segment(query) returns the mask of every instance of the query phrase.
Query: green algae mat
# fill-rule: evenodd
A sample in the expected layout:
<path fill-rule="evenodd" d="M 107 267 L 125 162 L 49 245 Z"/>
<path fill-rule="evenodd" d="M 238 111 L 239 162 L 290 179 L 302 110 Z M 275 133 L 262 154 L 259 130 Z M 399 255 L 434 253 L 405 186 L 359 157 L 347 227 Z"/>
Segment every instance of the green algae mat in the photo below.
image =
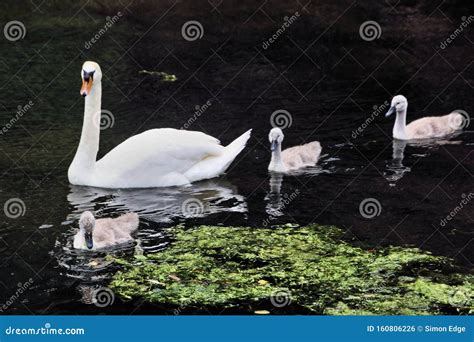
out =
<path fill-rule="evenodd" d="M 110 286 L 122 300 L 140 299 L 150 303 L 179 307 L 243 308 L 249 313 L 283 313 L 290 308 L 300 308 L 305 312 L 334 315 L 383 314 L 417 315 L 422 314 L 474 314 L 474 276 L 461 271 L 447 258 L 435 256 L 418 249 L 397 247 L 370 249 L 356 247 L 341 239 L 343 231 L 335 227 L 314 225 L 303 227 L 287 226 L 269 229 L 238 227 L 201 226 L 193 228 L 175 227 L 169 230 L 174 241 L 163 251 L 129 259 L 113 259 L 123 267 L 112 279 Z"/>

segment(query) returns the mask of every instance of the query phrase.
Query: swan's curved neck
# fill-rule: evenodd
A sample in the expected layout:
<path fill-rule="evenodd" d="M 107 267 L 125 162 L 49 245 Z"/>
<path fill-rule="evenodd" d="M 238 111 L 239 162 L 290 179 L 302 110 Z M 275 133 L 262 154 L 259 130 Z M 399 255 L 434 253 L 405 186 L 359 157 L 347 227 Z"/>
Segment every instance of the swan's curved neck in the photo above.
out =
<path fill-rule="evenodd" d="M 276 148 L 272 153 L 272 155 L 269 169 L 272 171 L 279 172 L 284 172 L 286 169 L 282 161 L 281 154 L 281 144 L 278 144 Z"/>
<path fill-rule="evenodd" d="M 101 83 L 97 81 L 93 86 L 89 94 L 85 98 L 84 118 L 80 142 L 72 164 L 82 171 L 86 171 L 91 169 L 95 166 L 99 145 L 100 128 L 101 106 Z"/>
<path fill-rule="evenodd" d="M 407 111 L 405 108 L 404 110 L 396 113 L 396 118 L 395 123 L 393 129 L 393 136 L 394 138 L 403 140 L 407 139 L 406 130 L 405 131 L 406 125 L 406 117 Z"/>

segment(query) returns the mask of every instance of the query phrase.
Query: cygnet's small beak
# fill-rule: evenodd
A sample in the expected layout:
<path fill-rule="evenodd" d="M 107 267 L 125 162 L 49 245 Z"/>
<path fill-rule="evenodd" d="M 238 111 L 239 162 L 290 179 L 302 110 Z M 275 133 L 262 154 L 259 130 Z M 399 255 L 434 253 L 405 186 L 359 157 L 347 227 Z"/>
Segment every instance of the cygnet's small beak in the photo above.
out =
<path fill-rule="evenodd" d="M 271 143 L 271 150 L 272 152 L 276 150 L 278 143 L 276 139 L 274 140 L 272 140 Z"/>
<path fill-rule="evenodd" d="M 88 249 L 92 249 L 93 247 L 93 240 L 92 233 L 90 233 L 86 232 L 85 235 L 85 239 L 86 245 Z"/>
<path fill-rule="evenodd" d="M 385 115 L 385 117 L 389 117 L 396 112 L 396 107 L 394 106 L 392 106 Z"/>

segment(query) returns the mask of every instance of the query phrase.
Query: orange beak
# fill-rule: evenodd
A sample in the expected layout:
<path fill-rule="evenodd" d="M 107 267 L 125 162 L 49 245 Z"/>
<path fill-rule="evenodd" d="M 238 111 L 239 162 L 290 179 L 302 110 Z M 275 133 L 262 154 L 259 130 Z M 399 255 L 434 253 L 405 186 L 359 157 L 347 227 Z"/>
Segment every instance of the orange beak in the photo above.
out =
<path fill-rule="evenodd" d="M 90 92 L 92 86 L 92 82 L 93 82 L 92 78 L 90 78 L 86 81 L 87 80 L 83 80 L 82 85 L 80 92 L 80 93 L 83 97 L 87 96 Z"/>

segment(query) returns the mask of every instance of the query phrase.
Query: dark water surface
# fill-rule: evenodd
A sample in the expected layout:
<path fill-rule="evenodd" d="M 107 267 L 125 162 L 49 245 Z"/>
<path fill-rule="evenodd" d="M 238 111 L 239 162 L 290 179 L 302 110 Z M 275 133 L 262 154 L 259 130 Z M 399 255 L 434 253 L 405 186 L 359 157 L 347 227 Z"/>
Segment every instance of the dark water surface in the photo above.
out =
<path fill-rule="evenodd" d="M 0 214 L 0 302 L 4 302 L 32 277 L 34 283 L 8 308 L 7 313 L 169 313 L 164 307 L 140 307 L 137 311 L 134 303 L 119 303 L 103 309 L 87 304 L 87 293 L 104 284 L 117 269 L 104 259 L 105 253 L 76 252 L 70 247 L 81 211 L 96 210 L 107 217 L 131 210 L 141 215 L 137 246 L 126 246 L 112 253 L 131 255 L 138 249 L 146 253 L 164 249 L 170 241 L 162 229 L 178 223 L 260 226 L 291 222 L 303 225 L 308 223 L 333 224 L 345 230 L 348 241 L 365 246 L 413 246 L 454 258 L 458 264 L 471 270 L 474 259 L 473 203 L 466 204 L 444 225 L 441 221 L 473 192 L 474 134 L 470 129 L 447 140 L 414 144 L 392 143 L 393 119 L 384 119 L 382 105 L 398 92 L 409 98 L 408 121 L 424 116 L 445 114 L 458 108 L 472 114 L 474 34 L 469 26 L 443 50 L 440 46 L 472 11 L 472 3 L 464 1 L 385 4 L 373 5 L 362 0 L 303 6 L 297 2 L 253 2 L 197 3 L 151 2 L 152 6 L 105 7 L 82 3 L 35 4 L 28 1 L 2 4 L 2 24 L 19 19 L 27 29 L 25 37 L 17 41 L 1 40 L 0 75 L 0 125 L 5 126 L 16 114 L 18 107 L 32 102 L 31 108 L 0 136 L 0 204 L 19 198 L 24 204 L 23 216 L 15 218 Z M 188 127 L 215 136 L 226 144 L 251 127 L 254 135 L 224 177 L 182 188 L 111 190 L 70 186 L 66 174 L 80 138 L 84 100 L 79 96 L 81 64 L 89 59 L 99 62 L 103 72 L 103 108 L 113 113 L 113 126 L 101 132 L 100 156 L 131 135 L 156 127 L 180 128 L 195 115 L 196 107 L 211 103 Z M 268 174 L 270 117 L 276 109 L 290 112 L 292 125 L 285 130 L 284 147 L 315 140 L 321 141 L 323 156 L 318 167 L 282 177 Z M 181 33 L 182 24 L 190 20 L 200 21 L 204 30 L 202 39 L 186 42 Z M 364 42 L 358 32 L 361 23 L 375 19 L 381 26 L 380 39 Z M 381 212 L 371 220 L 360 215 L 359 204 L 368 197 L 379 201 Z M 88 50 L 85 45 L 118 10 L 125 14 Z M 262 46 L 296 10 L 300 15 L 267 49 Z M 203 203 L 202 212 L 194 217 L 182 212 L 183 202 L 196 199 Z M 176 75 L 176 82 L 166 82 L 156 75 L 142 74 L 139 70 L 160 71 Z M 373 120 L 359 135 L 353 132 L 371 116 Z"/>

